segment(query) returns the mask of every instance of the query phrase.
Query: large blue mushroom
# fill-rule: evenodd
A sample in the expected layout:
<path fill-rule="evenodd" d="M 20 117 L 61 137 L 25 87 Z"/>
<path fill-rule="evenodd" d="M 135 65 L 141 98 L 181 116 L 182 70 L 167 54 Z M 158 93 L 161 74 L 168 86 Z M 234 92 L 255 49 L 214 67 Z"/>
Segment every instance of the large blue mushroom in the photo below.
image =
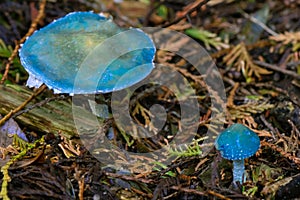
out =
<path fill-rule="evenodd" d="M 239 181 L 242 185 L 244 174 L 244 159 L 248 158 L 256 153 L 260 146 L 260 140 L 256 133 L 251 130 L 247 127 L 241 124 L 237 123 L 232 125 L 228 128 L 221 132 L 216 139 L 215 144 L 216 149 L 220 151 L 222 157 L 226 159 L 233 160 L 233 184 Z"/>
<path fill-rule="evenodd" d="M 56 93 L 81 94 L 105 93 L 123 89 L 132 85 L 140 81 L 150 74 L 154 67 L 153 61 L 155 52 L 155 46 L 149 36 L 139 29 L 133 28 L 127 29 L 118 27 L 112 20 L 101 15 L 90 12 L 73 12 L 53 22 L 36 32 L 26 40 L 19 52 L 20 58 L 22 64 L 29 74 L 29 78 L 26 84 L 30 87 L 39 87 L 44 83 Z"/>

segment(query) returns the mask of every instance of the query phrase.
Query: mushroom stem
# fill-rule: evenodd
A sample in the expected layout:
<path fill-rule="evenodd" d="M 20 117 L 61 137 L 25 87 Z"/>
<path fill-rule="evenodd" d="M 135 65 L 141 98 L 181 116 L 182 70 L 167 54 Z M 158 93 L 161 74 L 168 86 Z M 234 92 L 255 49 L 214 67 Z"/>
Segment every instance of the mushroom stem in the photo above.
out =
<path fill-rule="evenodd" d="M 233 160 L 233 183 L 236 183 L 238 180 L 242 185 L 244 181 L 243 182 L 244 168 L 245 170 L 244 165 L 244 159 L 240 159 L 242 160 Z"/>

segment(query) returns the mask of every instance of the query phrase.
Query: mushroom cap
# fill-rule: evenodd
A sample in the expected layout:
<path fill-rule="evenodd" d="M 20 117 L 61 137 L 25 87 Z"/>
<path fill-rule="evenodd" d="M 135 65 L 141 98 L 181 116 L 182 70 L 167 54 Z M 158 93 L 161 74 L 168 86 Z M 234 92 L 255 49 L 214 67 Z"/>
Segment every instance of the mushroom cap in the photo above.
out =
<path fill-rule="evenodd" d="M 241 160 L 249 157 L 256 153 L 256 152 L 259 148 L 260 144 L 260 140 L 256 133 L 251 130 L 247 127 L 241 124 L 236 123 L 232 125 L 228 128 L 221 132 L 216 139 L 215 144 L 216 149 L 220 151 L 222 157 L 231 160 Z"/>
<path fill-rule="evenodd" d="M 155 46 L 149 36 L 139 29 L 131 28 L 130 29 L 120 28 L 109 19 L 101 15 L 90 12 L 73 12 L 53 22 L 36 32 L 26 40 L 19 52 L 20 58 L 22 64 L 29 74 L 29 78 L 26 84 L 30 87 L 39 87 L 43 82 L 56 93 L 82 94 L 105 93 L 126 88 L 140 81 L 150 74 L 154 67 L 153 61 L 155 52 Z"/>

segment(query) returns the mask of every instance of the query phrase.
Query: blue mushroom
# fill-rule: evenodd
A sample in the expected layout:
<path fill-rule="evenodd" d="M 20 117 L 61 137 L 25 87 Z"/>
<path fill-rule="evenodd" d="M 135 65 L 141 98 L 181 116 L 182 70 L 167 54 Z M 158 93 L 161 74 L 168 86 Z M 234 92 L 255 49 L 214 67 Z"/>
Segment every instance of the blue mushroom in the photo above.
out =
<path fill-rule="evenodd" d="M 19 52 L 20 58 L 22 64 L 29 74 L 29 78 L 26 84 L 30 87 L 39 87 L 44 83 L 56 93 L 81 94 L 105 93 L 123 89 L 132 85 L 140 81 L 150 74 L 154 67 L 153 61 L 156 49 L 153 42 L 148 35 L 139 29 L 133 28 L 126 29 L 119 27 L 110 19 L 98 14 L 91 12 L 73 12 L 53 22 L 36 32 L 26 40 Z"/>
<path fill-rule="evenodd" d="M 243 183 L 244 167 L 244 159 L 248 158 L 256 153 L 260 146 L 260 140 L 256 133 L 251 130 L 247 127 L 241 124 L 237 123 L 232 125 L 228 128 L 221 132 L 216 139 L 215 144 L 216 149 L 220 151 L 222 157 L 226 159 L 233 160 L 233 183 L 240 182 L 241 184 Z"/>

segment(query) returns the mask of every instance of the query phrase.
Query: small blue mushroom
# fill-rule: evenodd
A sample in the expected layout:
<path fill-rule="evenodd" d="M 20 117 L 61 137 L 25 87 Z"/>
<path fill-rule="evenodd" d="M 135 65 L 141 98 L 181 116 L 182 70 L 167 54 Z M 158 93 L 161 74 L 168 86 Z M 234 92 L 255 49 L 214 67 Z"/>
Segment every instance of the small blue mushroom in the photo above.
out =
<path fill-rule="evenodd" d="M 22 64 L 29 74 L 29 78 L 26 84 L 30 87 L 39 87 L 44 83 L 56 93 L 83 94 L 105 93 L 123 89 L 132 85 L 140 81 L 150 74 L 154 67 L 153 60 L 156 49 L 153 42 L 148 35 L 139 29 L 133 28 L 127 29 L 118 27 L 112 20 L 101 15 L 90 12 L 73 12 L 53 22 L 36 32 L 26 40 L 19 52 L 20 58 Z"/>
<path fill-rule="evenodd" d="M 256 153 L 260 146 L 260 140 L 256 133 L 255 133 L 247 127 L 241 124 L 236 123 L 232 125 L 228 128 L 221 132 L 216 139 L 215 144 L 216 149 L 220 151 L 222 157 L 226 159 L 233 160 L 233 183 L 236 183 L 238 180 L 241 184 L 243 183 L 244 167 L 244 159 L 248 158 Z"/>

